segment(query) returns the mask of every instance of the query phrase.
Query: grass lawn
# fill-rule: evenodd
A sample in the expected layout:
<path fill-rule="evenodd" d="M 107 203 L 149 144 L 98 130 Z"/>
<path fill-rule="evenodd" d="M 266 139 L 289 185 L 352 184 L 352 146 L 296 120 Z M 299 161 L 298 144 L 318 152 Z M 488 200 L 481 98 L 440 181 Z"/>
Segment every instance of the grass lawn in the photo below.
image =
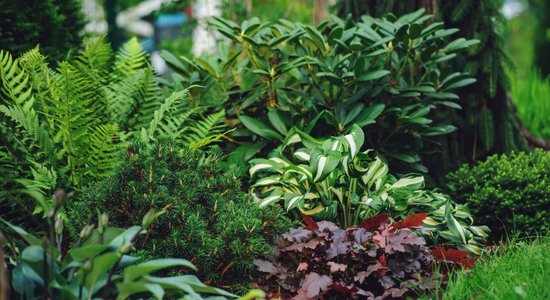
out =
<path fill-rule="evenodd" d="M 466 272 L 461 272 L 450 282 L 444 295 L 443 299 L 538 299 L 550 299 L 550 236 L 537 238 L 533 243 L 519 242 L 508 243 L 512 246 L 501 247 L 491 254 L 480 259 L 473 270 Z"/>

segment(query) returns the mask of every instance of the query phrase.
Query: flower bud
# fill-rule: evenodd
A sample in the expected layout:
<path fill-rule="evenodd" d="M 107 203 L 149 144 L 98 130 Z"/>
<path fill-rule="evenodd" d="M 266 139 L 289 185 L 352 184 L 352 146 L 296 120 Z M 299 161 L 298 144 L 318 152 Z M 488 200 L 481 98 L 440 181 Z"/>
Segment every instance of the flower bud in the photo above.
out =
<path fill-rule="evenodd" d="M 106 227 L 107 227 L 108 221 L 108 214 L 104 212 L 99 216 L 98 223 L 98 229 L 99 233 L 103 233 Z"/>
<path fill-rule="evenodd" d="M 88 224 L 90 225 L 87 225 L 82 229 L 80 233 L 80 237 L 81 239 L 85 239 L 90 236 L 94 228 L 94 225 Z"/>
<path fill-rule="evenodd" d="M 84 263 L 83 268 L 84 270 L 88 271 L 92 269 L 92 261 L 89 259 Z"/>
<path fill-rule="evenodd" d="M 145 229 L 149 228 L 152 223 L 156 217 L 156 210 L 154 209 L 150 209 L 146 214 L 143 219 L 142 222 L 142 227 L 147 228 Z"/>
<path fill-rule="evenodd" d="M 61 214 L 57 214 L 57 217 L 54 224 L 55 232 L 57 235 L 61 235 L 63 231 L 63 219 Z"/>
<path fill-rule="evenodd" d="M 63 189 L 59 189 L 58 187 L 54 193 L 54 206 L 57 208 L 61 207 L 67 198 L 67 195 Z"/>

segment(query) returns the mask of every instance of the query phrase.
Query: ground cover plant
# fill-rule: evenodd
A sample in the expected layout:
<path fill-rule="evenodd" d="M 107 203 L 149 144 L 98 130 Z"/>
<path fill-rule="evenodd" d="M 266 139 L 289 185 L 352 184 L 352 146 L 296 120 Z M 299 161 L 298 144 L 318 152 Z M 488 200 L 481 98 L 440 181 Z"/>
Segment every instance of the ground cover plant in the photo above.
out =
<path fill-rule="evenodd" d="M 550 266 L 550 238 L 546 236 L 539 236 L 534 241 L 511 239 L 505 244 L 500 246 L 492 253 L 479 260 L 472 272 L 458 273 L 450 281 L 444 295 L 444 299 L 546 299 L 550 297 L 550 291 L 547 287 L 547 283 L 550 278 L 548 270 Z"/>
<path fill-rule="evenodd" d="M 204 87 L 191 89 L 192 98 L 201 103 L 222 106 L 226 109 L 227 122 L 238 128 L 229 135 L 235 144 L 227 149 L 232 152 L 232 159 L 239 164 L 253 157 L 258 152 L 266 153 L 275 148 L 293 127 L 316 136 L 338 135 L 347 131 L 353 123 L 366 130 L 366 145 L 376 150 L 397 170 L 427 171 L 421 162 L 419 153 L 429 153 L 434 148 L 433 137 L 451 132 L 456 128 L 436 117 L 435 109 L 458 109 L 456 90 L 475 81 L 466 74 L 447 68 L 448 62 L 470 46 L 477 44 L 475 40 L 453 39 L 454 29 L 443 29 L 442 22 L 431 22 L 431 17 L 423 15 L 422 10 L 396 19 L 364 17 L 359 23 L 349 19 L 335 19 L 323 22 L 316 27 L 284 20 L 271 24 L 253 18 L 238 24 L 219 18 L 212 20 L 211 24 L 234 44 L 230 47 L 220 44 L 219 55 L 193 58 L 176 57 L 165 51 L 162 55 L 178 74 L 174 76 L 176 87 L 198 85 Z"/>
<path fill-rule="evenodd" d="M 361 298 L 370 299 L 401 298 L 410 296 L 430 294 L 445 281 L 445 275 L 438 272 L 443 269 L 435 268 L 436 260 L 441 259 L 453 264 L 459 264 L 468 268 L 475 264 L 476 258 L 467 258 L 468 252 L 439 247 L 430 251 L 425 241 L 412 230 L 422 228 L 426 214 L 417 214 L 395 223 L 391 223 L 386 213 L 368 219 L 358 226 L 342 229 L 333 223 L 327 221 L 315 222 L 309 217 L 304 217 L 307 227 L 293 229 L 283 235 L 277 242 L 278 255 L 273 261 L 257 260 L 255 262 L 261 272 L 266 273 L 256 284 L 270 293 L 270 296 L 297 299 L 354 299 Z"/>
<path fill-rule="evenodd" d="M 484 162 L 471 166 L 465 165 L 459 170 L 448 175 L 448 186 L 453 199 L 460 203 L 467 203 L 476 219 L 490 227 L 492 231 L 492 239 L 498 239 L 511 232 L 518 232 L 526 236 L 539 234 L 546 235 L 550 229 L 550 217 L 548 209 L 550 205 L 550 153 L 542 150 L 536 150 L 530 153 L 522 152 L 490 157 Z"/>
<path fill-rule="evenodd" d="M 253 259 L 272 255 L 271 240 L 277 235 L 287 230 L 291 225 L 283 211 L 276 207 L 261 209 L 249 202 L 241 191 L 241 183 L 232 171 L 225 171 L 219 153 L 194 151 L 177 145 L 174 141 L 162 141 L 151 144 L 136 141 L 127 147 L 123 161 L 112 176 L 84 190 L 79 198 L 69 204 L 67 214 L 71 216 L 72 235 L 77 238 L 77 229 L 86 224 L 96 215 L 96 209 L 107 212 L 113 226 L 124 227 L 137 222 L 151 209 L 165 212 L 152 227 L 143 243 L 143 257 L 184 257 L 199 267 L 198 278 L 220 286 L 230 286 L 245 285 L 250 282 L 255 269 Z"/>
<path fill-rule="evenodd" d="M 165 296 L 184 296 L 188 299 L 202 299 L 208 295 L 236 298 L 233 294 L 204 284 L 192 275 L 183 275 L 181 270 L 177 276 L 158 276 L 154 273 L 167 268 L 190 269 L 197 269 L 189 260 L 167 258 L 145 261 L 130 255 L 138 239 L 142 239 L 147 230 L 161 213 L 151 210 L 142 218 L 141 225 L 132 226 L 126 229 L 111 229 L 106 213 L 98 214 L 97 226 L 89 224 L 82 228 L 76 245 L 67 249 L 62 247 L 63 241 L 63 219 L 62 206 L 69 196 L 63 190 L 57 190 L 54 197 L 55 205 L 48 215 L 47 221 L 49 228 L 45 237 L 39 238 L 19 227 L 2 220 L 13 233 L 7 240 L 7 268 L 11 271 L 9 287 L 2 285 L 1 295 L 7 299 L 39 299 L 43 298 L 60 299 L 90 299 L 98 297 L 112 299 L 122 299 L 151 296 L 161 299 Z M 3 276 L 6 269 L 2 266 Z M 20 239 L 14 239 L 18 234 Z"/>
<path fill-rule="evenodd" d="M 289 214 L 296 220 L 303 214 L 310 216 L 317 220 L 326 220 L 333 221 L 343 228 L 359 224 L 368 218 L 383 213 L 389 213 L 392 217 L 401 218 L 419 212 L 428 213 L 429 217 L 426 221 L 426 227 L 431 228 L 429 240 L 435 244 L 448 243 L 457 245 L 460 249 L 477 254 L 481 254 L 489 229 L 483 226 L 473 226 L 473 220 L 466 206 L 456 204 L 447 196 L 437 191 L 431 191 L 424 188 L 424 177 L 416 175 L 393 176 L 385 162 L 370 150 L 361 151 L 365 136 L 360 126 L 353 125 L 347 135 L 320 140 L 293 128 L 283 144 L 266 159 L 260 158 L 251 160 L 250 176 L 252 180 L 251 193 L 260 207 L 268 207 L 275 203 L 282 203 Z"/>

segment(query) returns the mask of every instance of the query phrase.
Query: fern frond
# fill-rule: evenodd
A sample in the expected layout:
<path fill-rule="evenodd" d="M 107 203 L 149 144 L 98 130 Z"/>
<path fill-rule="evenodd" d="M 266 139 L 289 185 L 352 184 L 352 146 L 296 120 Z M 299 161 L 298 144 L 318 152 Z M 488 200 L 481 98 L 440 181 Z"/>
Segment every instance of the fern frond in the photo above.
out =
<path fill-rule="evenodd" d="M 188 128 L 186 133 L 183 138 L 184 142 L 189 145 L 190 149 L 195 149 L 202 148 L 218 141 L 224 136 L 225 128 L 225 112 L 226 111 L 222 110 L 218 112 L 210 115 L 196 124 Z"/>
<path fill-rule="evenodd" d="M 28 109 L 12 106 L 1 105 L 0 108 L 0 112 L 1 112 L 12 120 L 21 131 L 11 133 L 16 136 L 16 140 L 25 150 L 25 154 L 32 158 L 33 161 L 40 162 L 46 162 L 50 165 L 54 165 L 57 160 L 57 149 L 54 141 L 45 126 L 40 123 L 38 117 L 32 108 Z"/>
<path fill-rule="evenodd" d="M 0 51 L 0 80 L 2 83 L 2 93 L 6 99 L 6 104 L 14 104 L 18 107 L 26 106 L 29 107 L 33 105 L 32 89 L 29 83 L 28 75 L 19 66 L 19 61 L 16 59 L 14 60 L 9 52 Z"/>
<path fill-rule="evenodd" d="M 113 74 L 116 79 L 120 79 L 133 74 L 140 70 L 149 66 L 147 59 L 147 55 L 142 46 L 136 37 L 134 37 L 127 42 L 127 43 L 123 45 L 119 51 L 116 56 L 115 65 L 115 73 Z"/>
<path fill-rule="evenodd" d="M 105 125 L 98 125 L 91 129 L 89 133 L 88 149 L 83 154 L 83 160 L 86 164 L 85 175 L 95 178 L 100 177 L 105 177 L 111 175 L 118 162 L 118 155 L 121 148 L 121 143 L 119 143 L 119 135 L 117 125 L 107 124 Z"/>
<path fill-rule="evenodd" d="M 154 112 L 153 117 L 146 132 L 146 136 L 141 136 L 146 140 L 154 140 L 156 135 L 155 134 L 161 131 L 162 125 L 164 123 L 166 127 L 161 134 L 161 135 L 169 138 L 174 139 L 178 128 L 174 126 L 174 122 L 169 117 L 169 113 L 174 110 L 179 102 L 184 99 L 188 96 L 188 90 L 182 90 L 184 91 L 174 92 L 173 94 L 166 98 L 165 102 Z"/>
<path fill-rule="evenodd" d="M 56 171 L 52 168 L 48 168 L 41 164 L 33 162 L 34 167 L 31 167 L 31 172 L 33 179 L 16 179 L 16 182 L 20 183 L 27 189 L 26 193 L 39 193 L 45 196 L 52 190 L 57 187 L 57 175 Z"/>

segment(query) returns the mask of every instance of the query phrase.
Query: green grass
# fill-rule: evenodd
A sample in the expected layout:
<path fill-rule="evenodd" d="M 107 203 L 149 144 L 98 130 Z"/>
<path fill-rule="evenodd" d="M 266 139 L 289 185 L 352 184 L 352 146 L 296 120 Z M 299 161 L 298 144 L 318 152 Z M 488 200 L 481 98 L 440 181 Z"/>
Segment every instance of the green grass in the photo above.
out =
<path fill-rule="evenodd" d="M 489 299 L 499 300 L 504 299 L 550 299 L 550 237 L 540 237 L 531 243 L 519 242 L 513 242 L 480 259 L 475 267 L 470 271 L 458 272 L 454 279 L 450 281 L 443 295 L 443 299 L 474 299 L 478 300 Z"/>
<path fill-rule="evenodd" d="M 508 70 L 507 74 L 510 80 L 510 92 L 514 103 L 517 108 L 519 117 L 530 132 L 535 136 L 542 138 L 546 140 L 550 140 L 550 78 L 542 78 L 534 63 L 534 47 L 535 31 L 540 24 L 536 21 L 536 17 L 530 9 L 526 9 L 523 13 L 507 22 L 504 34 L 508 53 L 514 66 Z"/>
<path fill-rule="evenodd" d="M 543 79 L 538 71 L 532 69 L 523 79 L 513 75 L 511 76 L 511 93 L 513 101 L 516 106 L 518 115 L 528 130 L 534 135 L 546 140 L 550 140 L 550 78 Z"/>

